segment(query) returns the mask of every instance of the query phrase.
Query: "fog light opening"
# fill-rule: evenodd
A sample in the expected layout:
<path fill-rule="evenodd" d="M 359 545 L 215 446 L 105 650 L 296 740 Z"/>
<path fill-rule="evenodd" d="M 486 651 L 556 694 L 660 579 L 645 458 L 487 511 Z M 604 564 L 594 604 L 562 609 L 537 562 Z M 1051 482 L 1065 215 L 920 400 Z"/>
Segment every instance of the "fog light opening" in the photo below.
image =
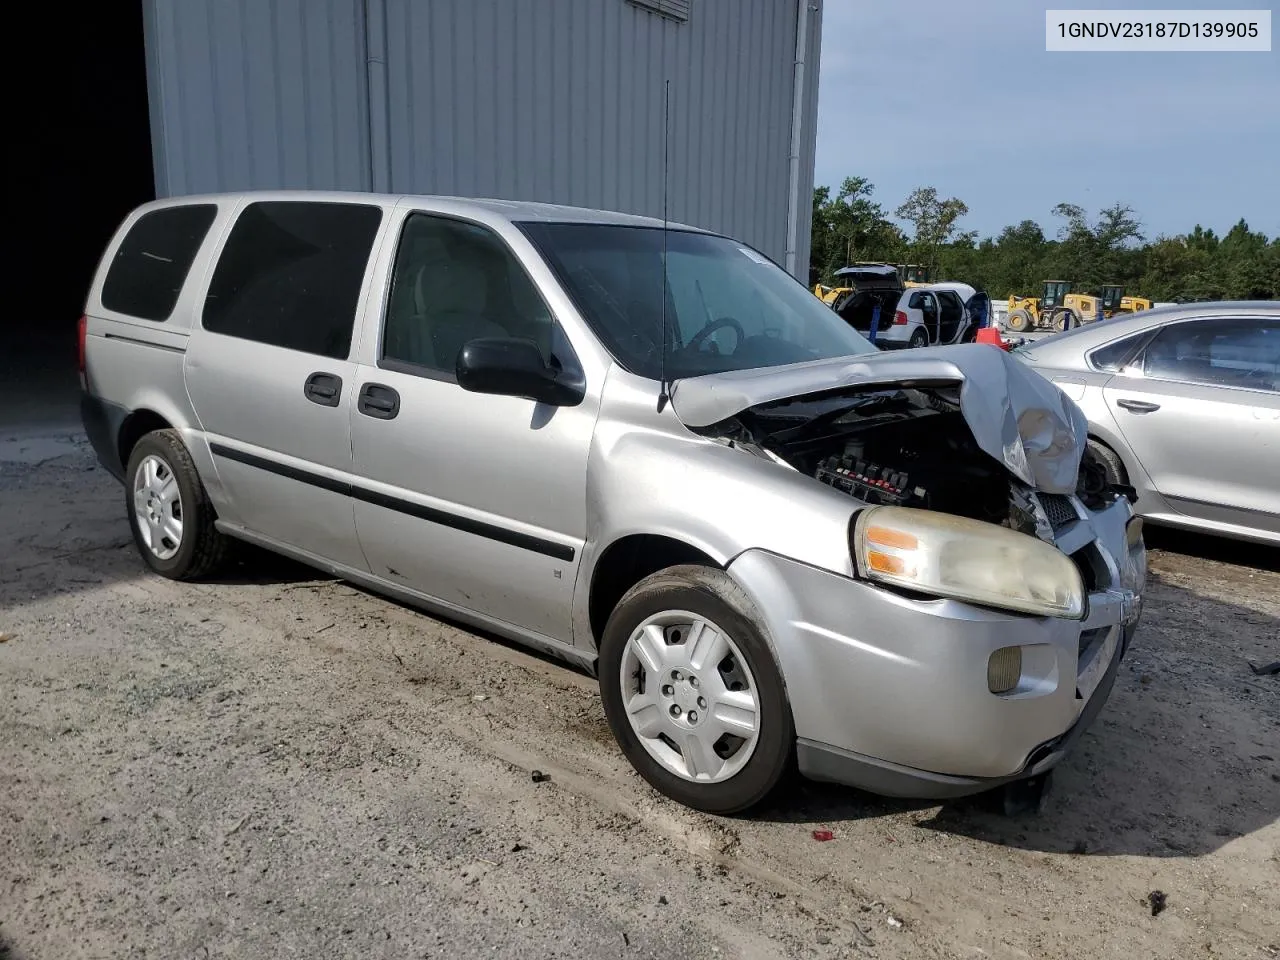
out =
<path fill-rule="evenodd" d="M 992 694 L 1005 694 L 1015 689 L 1018 685 L 1022 672 L 1022 650 L 1020 646 L 1011 646 L 998 649 L 991 654 L 988 664 L 988 687 Z"/>

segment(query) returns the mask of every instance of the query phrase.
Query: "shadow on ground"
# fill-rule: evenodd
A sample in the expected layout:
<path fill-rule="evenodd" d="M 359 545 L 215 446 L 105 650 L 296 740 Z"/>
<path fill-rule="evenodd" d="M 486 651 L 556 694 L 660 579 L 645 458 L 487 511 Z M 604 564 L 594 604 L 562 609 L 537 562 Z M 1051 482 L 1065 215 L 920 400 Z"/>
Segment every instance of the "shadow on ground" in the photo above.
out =
<path fill-rule="evenodd" d="M 1041 812 L 1010 817 L 1003 814 L 1000 792 L 945 803 L 890 800 L 835 786 L 800 781 L 750 819 L 830 825 L 894 814 L 917 814 L 917 826 L 997 844 L 1044 852 L 1110 856 L 1120 855 L 1163 856 L 1201 855 L 1280 821 L 1280 676 L 1255 676 L 1247 665 L 1280 635 L 1280 619 L 1156 581 L 1152 586 L 1144 621 L 1120 671 L 1107 707 L 1056 771 Z M 1241 637 L 1251 638 L 1257 654 L 1241 648 Z M 1206 713 L 1205 703 L 1220 704 L 1218 712 Z"/>
<path fill-rule="evenodd" d="M 1149 550 L 1171 552 L 1198 558 L 1274 571 L 1280 570 L 1280 547 L 1229 539 L 1221 537 L 1164 527 L 1149 526 L 1144 527 L 1144 538 Z"/>

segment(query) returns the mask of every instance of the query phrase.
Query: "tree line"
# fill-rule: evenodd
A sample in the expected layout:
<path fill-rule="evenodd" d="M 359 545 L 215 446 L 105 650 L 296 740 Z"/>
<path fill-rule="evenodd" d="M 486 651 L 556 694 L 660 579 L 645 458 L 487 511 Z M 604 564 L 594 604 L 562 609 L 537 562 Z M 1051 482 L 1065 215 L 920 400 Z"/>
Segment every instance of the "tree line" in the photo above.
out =
<path fill-rule="evenodd" d="M 1047 237 L 1039 223 L 1030 219 L 1005 227 L 998 236 L 980 238 L 976 231 L 962 231 L 960 222 L 969 209 L 958 197 L 942 198 L 934 187 L 917 187 L 892 214 L 909 225 L 909 232 L 892 222 L 884 208 L 872 198 L 875 186 L 864 177 L 848 177 L 833 197 L 830 186 L 814 190 L 810 284 L 834 282 L 834 271 L 858 261 L 920 264 L 930 268 L 935 279 L 963 280 L 1001 300 L 1012 294 L 1037 295 L 1045 279 L 1073 281 L 1076 291 L 1097 291 L 1103 284 L 1122 284 L 1127 294 L 1159 301 L 1186 301 L 1220 299 L 1280 299 L 1280 240 L 1252 230 L 1243 218 L 1223 236 L 1197 225 L 1189 233 L 1146 239 L 1134 209 L 1118 202 L 1091 218 L 1082 206 L 1061 202 L 1051 211 L 1060 224 L 1056 237 Z"/>

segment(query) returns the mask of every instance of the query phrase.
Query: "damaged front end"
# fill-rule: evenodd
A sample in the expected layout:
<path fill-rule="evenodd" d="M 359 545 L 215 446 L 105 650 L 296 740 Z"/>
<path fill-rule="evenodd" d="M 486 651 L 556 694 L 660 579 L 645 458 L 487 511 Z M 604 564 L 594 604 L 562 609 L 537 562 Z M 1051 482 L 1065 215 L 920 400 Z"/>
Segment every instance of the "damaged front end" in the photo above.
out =
<path fill-rule="evenodd" d="M 677 382 L 671 403 L 687 428 L 803 477 L 825 504 L 842 495 L 851 501 L 849 536 L 852 576 L 837 577 L 794 554 L 752 549 L 735 558 L 729 569 L 762 611 L 792 695 L 800 770 L 807 775 L 894 796 L 948 798 L 1018 783 L 1010 798 L 1023 802 L 1039 788 L 1105 703 L 1137 621 L 1146 568 L 1140 520 L 1134 519 L 1127 490 L 1108 485 L 1105 472 L 1089 453 L 1086 420 L 1067 396 L 1002 352 L 979 345 L 830 361 Z"/>
<path fill-rule="evenodd" d="M 1100 589 L 1124 590 L 1134 610 L 1145 574 L 1145 555 L 1140 554 L 1140 520 L 1117 535 L 1105 532 L 1116 512 L 1109 509 L 1132 491 L 1108 485 L 1105 469 L 1087 447 L 1087 422 L 1079 409 L 1057 388 L 1000 351 L 976 346 L 924 351 L 900 361 L 896 355 L 805 365 L 778 372 L 777 384 L 760 375 L 712 377 L 678 384 L 672 400 L 679 415 L 703 434 L 802 473 L 877 510 L 878 526 L 927 524 L 929 541 L 951 544 L 932 558 L 886 547 L 869 550 L 866 539 L 867 517 L 860 519 L 853 546 L 859 572 L 885 584 L 911 591 L 913 584 L 946 574 L 967 584 L 962 593 L 940 587 L 938 593 L 1030 612 L 1081 619 L 1082 603 L 1066 602 L 1055 579 L 1079 582 L 1070 592 L 1083 598 Z M 1069 567 L 1048 556 L 1033 583 L 1025 566 L 1038 556 L 1023 540 L 995 537 L 988 526 L 955 528 L 914 510 L 995 525 L 1053 546 L 1071 561 Z M 987 569 L 964 573 L 916 570 L 923 566 L 962 562 L 954 558 L 967 551 L 966 564 Z M 1013 595 L 1036 600 L 1010 604 L 1000 593 L 999 576 L 1024 579 Z M 1106 513 L 1108 522 L 1091 522 Z"/>

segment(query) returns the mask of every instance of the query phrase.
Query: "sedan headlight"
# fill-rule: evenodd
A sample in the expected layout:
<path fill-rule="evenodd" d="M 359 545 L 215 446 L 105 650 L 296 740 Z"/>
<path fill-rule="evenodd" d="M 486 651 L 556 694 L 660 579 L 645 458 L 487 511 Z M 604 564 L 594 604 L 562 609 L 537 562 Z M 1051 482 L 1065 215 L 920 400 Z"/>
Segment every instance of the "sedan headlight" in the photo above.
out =
<path fill-rule="evenodd" d="M 933 595 L 1039 615 L 1081 619 L 1086 608 L 1083 580 L 1072 561 L 1051 545 L 1033 537 L 997 525 L 928 510 L 883 506 L 864 509 L 856 519 L 853 544 L 858 571 L 864 578 Z"/>

